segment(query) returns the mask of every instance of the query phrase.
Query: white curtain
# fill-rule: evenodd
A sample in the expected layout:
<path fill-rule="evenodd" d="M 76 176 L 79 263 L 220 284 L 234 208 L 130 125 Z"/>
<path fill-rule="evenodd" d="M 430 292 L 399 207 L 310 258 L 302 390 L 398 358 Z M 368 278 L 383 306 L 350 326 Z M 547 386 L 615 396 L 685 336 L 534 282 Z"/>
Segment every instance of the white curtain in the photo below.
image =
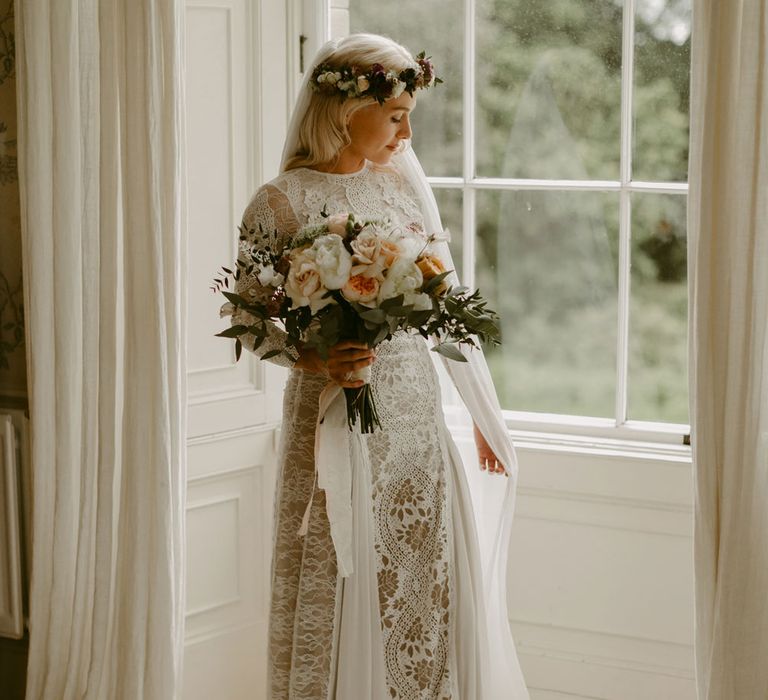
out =
<path fill-rule="evenodd" d="M 696 671 L 699 700 L 740 700 L 768 698 L 768 310 L 768 3 L 764 0 L 697 0 L 694 4 L 692 69 L 689 227 L 690 369 L 692 443 L 695 472 L 695 539 Z"/>
<path fill-rule="evenodd" d="M 19 154 L 33 469 L 33 527 L 28 700 L 111 699 L 170 700 L 177 696 L 183 637 L 183 525 L 185 474 L 185 369 L 181 205 L 183 18 L 180 0 L 16 0 L 19 130 Z"/>

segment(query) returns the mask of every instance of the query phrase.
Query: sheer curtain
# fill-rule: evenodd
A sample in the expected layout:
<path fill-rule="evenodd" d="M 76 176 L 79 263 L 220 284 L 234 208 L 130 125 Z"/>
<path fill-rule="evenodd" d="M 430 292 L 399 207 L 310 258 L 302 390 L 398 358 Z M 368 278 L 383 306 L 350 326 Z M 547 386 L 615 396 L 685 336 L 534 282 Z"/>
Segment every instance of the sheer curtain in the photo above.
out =
<path fill-rule="evenodd" d="M 689 227 L 690 233 L 690 362 L 692 443 L 695 475 L 696 670 L 699 700 L 736 700 L 768 697 L 768 460 L 768 11 L 765 0 L 698 0 L 694 4 L 692 67 Z"/>
<path fill-rule="evenodd" d="M 65 700 L 72 698 L 170 700 L 177 694 L 183 640 L 183 518 L 185 479 L 185 361 L 181 223 L 183 126 L 182 122 L 183 16 L 180 0 L 17 0 L 16 27 L 18 67 L 19 151 L 34 499 L 28 699 Z"/>

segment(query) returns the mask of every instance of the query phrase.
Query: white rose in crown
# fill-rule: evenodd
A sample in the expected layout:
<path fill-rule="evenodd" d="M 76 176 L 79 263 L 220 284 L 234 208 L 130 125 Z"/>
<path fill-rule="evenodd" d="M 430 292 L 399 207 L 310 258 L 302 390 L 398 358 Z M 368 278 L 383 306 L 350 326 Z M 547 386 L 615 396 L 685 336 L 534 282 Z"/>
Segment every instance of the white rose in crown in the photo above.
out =
<path fill-rule="evenodd" d="M 392 92 L 391 96 L 396 99 L 404 92 L 406 85 L 404 81 L 397 80 L 394 84 L 392 88 Z"/>
<path fill-rule="evenodd" d="M 348 281 L 352 265 L 352 257 L 345 247 L 342 237 L 333 233 L 318 237 L 313 243 L 311 249 L 315 262 L 316 268 L 319 273 L 323 286 L 330 290 L 340 289 Z"/>
<path fill-rule="evenodd" d="M 327 290 L 322 283 L 320 274 L 316 264 L 314 253 L 311 248 L 294 252 L 291 256 L 291 262 L 285 285 L 285 290 L 292 303 L 292 307 L 309 306 L 313 314 L 334 301 L 331 297 L 323 298 Z"/>
<path fill-rule="evenodd" d="M 420 295 L 417 290 L 421 287 L 423 280 L 422 272 L 414 262 L 406 258 L 399 258 L 394 262 L 380 288 L 378 298 L 379 302 L 404 294 L 404 304 L 413 304 Z"/>

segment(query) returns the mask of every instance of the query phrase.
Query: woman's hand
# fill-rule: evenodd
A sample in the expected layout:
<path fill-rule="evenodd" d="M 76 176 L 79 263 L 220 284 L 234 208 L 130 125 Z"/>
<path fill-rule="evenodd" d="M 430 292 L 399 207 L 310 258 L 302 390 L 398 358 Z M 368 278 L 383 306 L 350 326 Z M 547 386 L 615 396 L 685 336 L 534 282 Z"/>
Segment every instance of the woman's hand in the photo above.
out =
<path fill-rule="evenodd" d="M 363 380 L 355 379 L 350 379 L 352 373 L 369 365 L 375 360 L 375 352 L 365 344 L 358 341 L 343 341 L 330 348 L 327 361 L 323 360 L 314 349 L 303 348 L 299 350 L 299 358 L 294 366 L 310 372 L 324 374 L 341 387 L 348 388 L 358 388 L 364 384 Z"/>
<path fill-rule="evenodd" d="M 492 450 L 483 436 L 476 424 L 474 424 L 474 434 L 478 455 L 481 470 L 486 470 L 490 473 L 496 473 L 508 476 L 504 466 Z"/>

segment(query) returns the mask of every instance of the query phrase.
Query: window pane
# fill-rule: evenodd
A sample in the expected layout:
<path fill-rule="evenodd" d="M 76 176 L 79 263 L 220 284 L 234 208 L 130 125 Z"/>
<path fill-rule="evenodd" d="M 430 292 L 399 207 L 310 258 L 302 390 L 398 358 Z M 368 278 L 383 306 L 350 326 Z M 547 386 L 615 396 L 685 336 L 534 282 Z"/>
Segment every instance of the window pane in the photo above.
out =
<path fill-rule="evenodd" d="M 637 180 L 656 181 L 685 181 L 687 177 L 691 13 L 691 0 L 637 0 L 635 34 L 634 138 L 633 149 L 633 178 Z"/>
<path fill-rule="evenodd" d="M 687 336 L 687 264 L 686 199 L 685 195 L 635 194 L 632 200 L 632 222 L 633 228 L 629 340 L 628 415 L 629 419 L 688 423 Z"/>
<path fill-rule="evenodd" d="M 463 52 L 463 0 L 425 0 L 405 6 L 401 3 L 376 0 L 349 0 L 351 32 L 371 32 L 391 37 L 416 54 L 423 50 L 432 56 L 438 74 L 445 82 L 431 89 L 418 92 L 418 105 L 412 117 L 413 145 L 427 174 L 435 176 L 460 176 L 462 171 L 462 74 Z"/>
<path fill-rule="evenodd" d="M 503 345 L 499 348 L 488 349 L 487 356 L 504 409 L 614 417 L 617 305 L 618 197 L 613 194 L 578 192 L 502 192 L 480 191 L 477 195 L 478 228 L 476 282 L 502 317 Z"/>
<path fill-rule="evenodd" d="M 621 3 L 610 0 L 477 0 L 477 171 L 482 176 L 559 179 L 619 179 L 620 136 L 622 15 Z"/>
<path fill-rule="evenodd" d="M 463 267 L 463 239 L 462 235 L 463 223 L 462 217 L 463 193 L 461 189 L 437 188 L 432 187 L 437 202 L 443 227 L 449 229 L 451 237 L 450 246 L 451 253 L 456 271 L 460 279 L 462 279 Z"/>

